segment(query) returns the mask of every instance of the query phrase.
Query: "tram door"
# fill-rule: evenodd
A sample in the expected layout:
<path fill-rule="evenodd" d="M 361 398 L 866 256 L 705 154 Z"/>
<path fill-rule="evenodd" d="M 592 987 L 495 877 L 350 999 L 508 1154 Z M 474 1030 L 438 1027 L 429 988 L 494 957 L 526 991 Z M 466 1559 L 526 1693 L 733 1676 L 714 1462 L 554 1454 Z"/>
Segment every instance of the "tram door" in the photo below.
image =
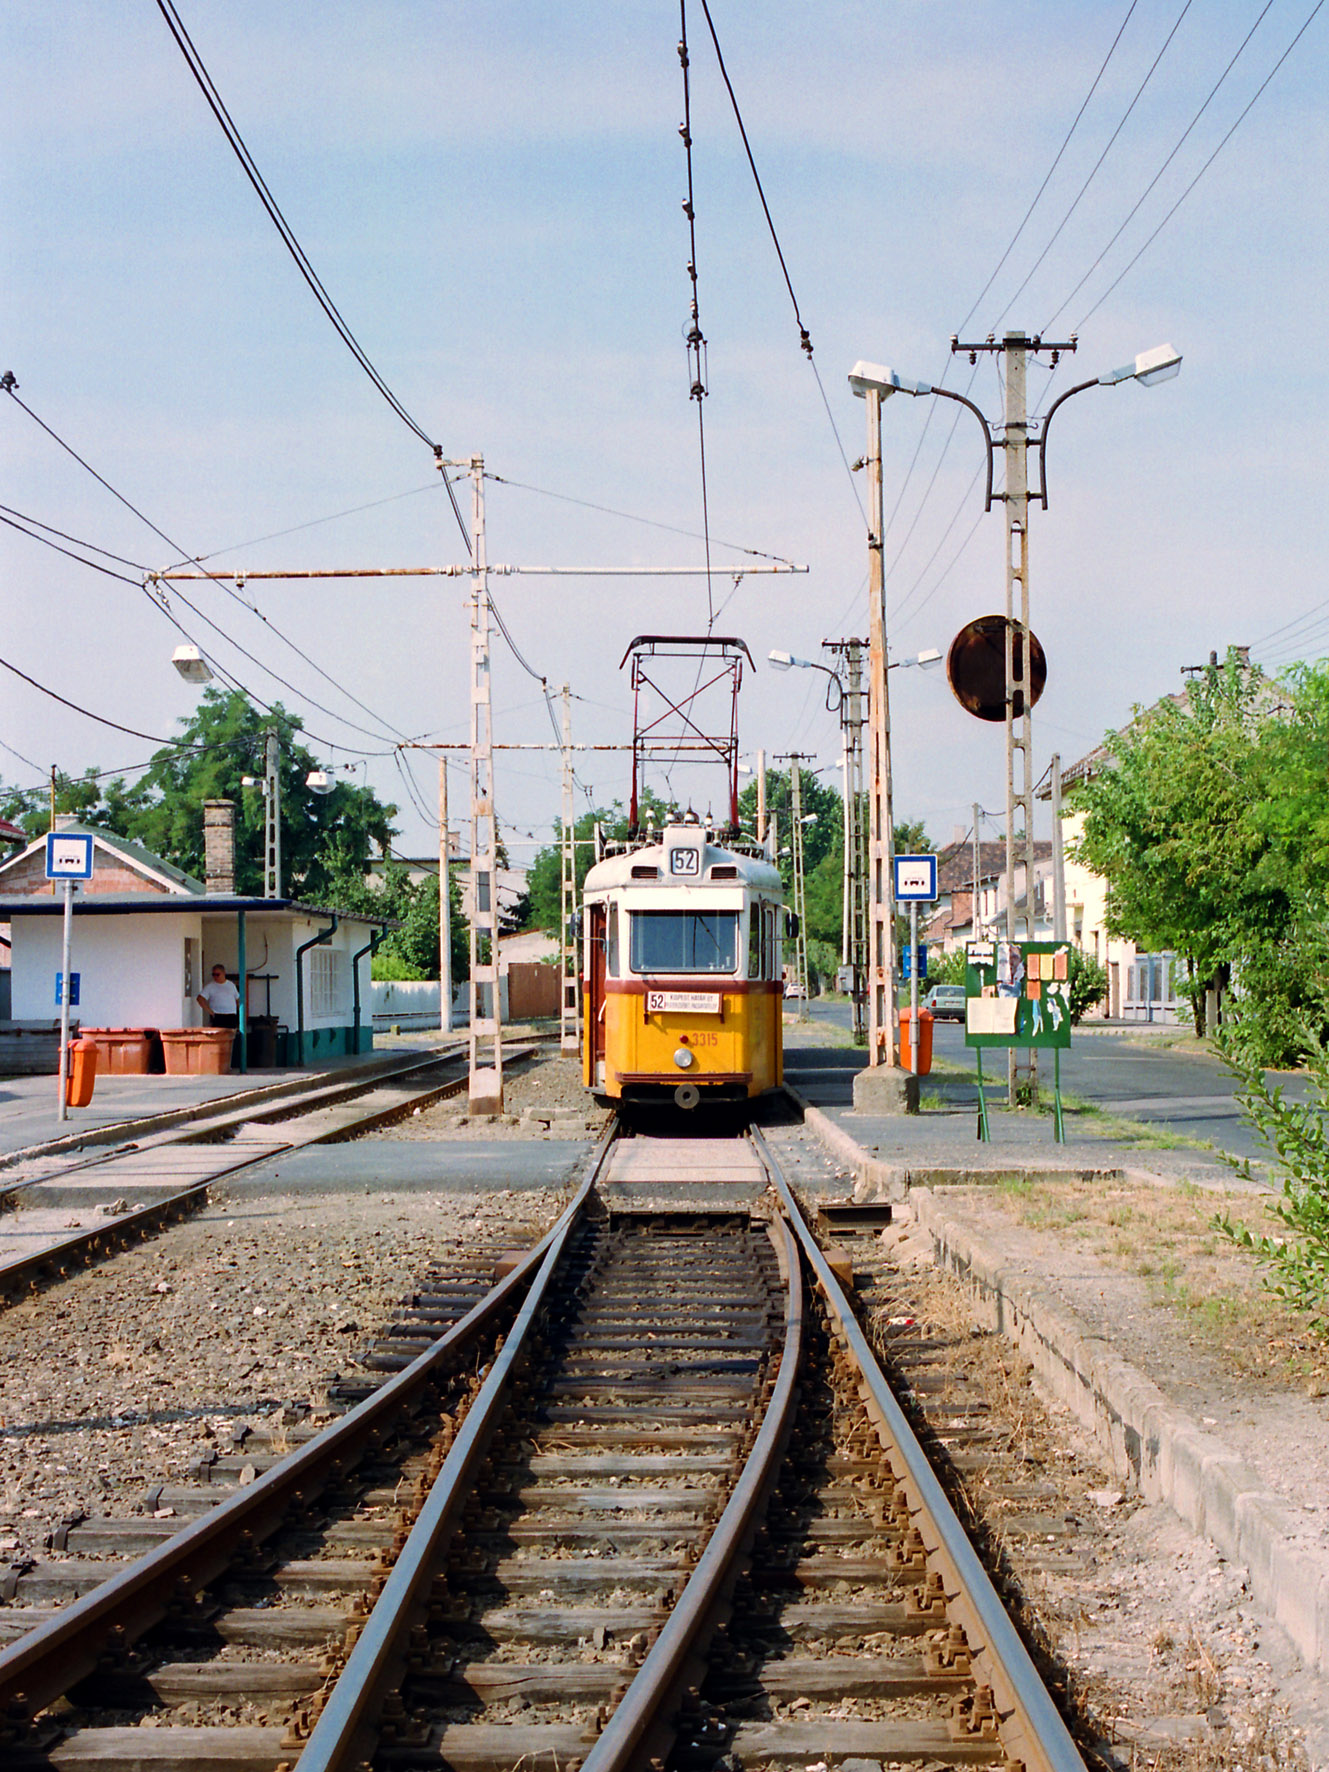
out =
<path fill-rule="evenodd" d="M 588 1081 L 592 1087 L 603 1087 L 605 1078 L 606 1031 L 606 906 L 602 903 L 590 906 L 588 999 L 585 1032 L 590 1057 Z"/>

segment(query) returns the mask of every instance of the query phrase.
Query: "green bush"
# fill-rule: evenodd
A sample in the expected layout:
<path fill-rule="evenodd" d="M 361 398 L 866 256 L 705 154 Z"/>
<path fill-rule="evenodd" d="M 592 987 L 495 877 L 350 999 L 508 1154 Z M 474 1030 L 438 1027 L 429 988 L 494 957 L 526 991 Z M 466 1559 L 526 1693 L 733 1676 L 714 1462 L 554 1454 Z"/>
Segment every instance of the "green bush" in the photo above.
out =
<path fill-rule="evenodd" d="M 1281 1199 L 1268 1204 L 1267 1211 L 1282 1226 L 1281 1233 L 1263 1235 L 1233 1224 L 1227 1212 L 1215 1220 L 1216 1227 L 1255 1257 L 1267 1270 L 1266 1287 L 1288 1304 L 1307 1313 L 1315 1333 L 1329 1340 L 1329 1054 L 1307 1025 L 1301 1029 L 1313 1095 L 1305 1104 L 1287 1101 L 1281 1084 L 1270 1086 L 1260 1068 L 1226 1042 L 1221 1049 L 1238 1084 L 1237 1097 L 1245 1113 L 1275 1153 L 1281 1182 Z M 1226 1159 L 1235 1169 L 1242 1166 L 1230 1155 Z"/>
<path fill-rule="evenodd" d="M 1072 1026 L 1078 1024 L 1086 1012 L 1104 999 L 1108 990 L 1108 974 L 1103 964 L 1077 947 L 1070 949 L 1068 972 L 1068 995 Z"/>
<path fill-rule="evenodd" d="M 819 981 L 821 992 L 834 991 L 836 984 L 836 976 L 839 965 L 839 951 L 828 942 L 811 937 L 807 944 L 809 971 Z"/>

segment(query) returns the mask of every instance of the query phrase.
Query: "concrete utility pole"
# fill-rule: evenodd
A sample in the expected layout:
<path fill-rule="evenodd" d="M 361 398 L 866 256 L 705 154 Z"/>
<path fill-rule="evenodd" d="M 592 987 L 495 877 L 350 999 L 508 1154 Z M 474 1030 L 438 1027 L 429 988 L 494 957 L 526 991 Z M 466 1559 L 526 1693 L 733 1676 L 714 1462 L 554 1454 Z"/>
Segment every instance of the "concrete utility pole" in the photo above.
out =
<path fill-rule="evenodd" d="M 572 931 L 577 907 L 574 783 L 571 742 L 570 685 L 562 686 L 562 733 L 563 741 L 560 924 L 560 959 L 561 981 L 560 1010 L 560 1051 L 576 1053 L 579 1049 L 578 947 Z"/>
<path fill-rule="evenodd" d="M 1054 898 L 1053 931 L 1054 941 L 1067 940 L 1067 919 L 1062 822 L 1062 788 L 1060 756 L 1054 752 L 1050 765 L 1050 782 L 1052 825 Z"/>
<path fill-rule="evenodd" d="M 1029 427 L 1026 388 L 1027 359 L 1030 352 L 1050 351 L 1055 364 L 1061 352 L 1074 352 L 1076 340 L 1054 344 L 1011 330 L 1001 339 L 965 344 L 953 337 L 952 352 L 968 354 L 972 363 L 980 353 L 1004 357 L 1005 406 L 1001 448 L 1006 472 L 1003 492 L 988 496 L 1004 503 L 1006 516 L 1005 599 L 1006 860 L 1005 869 L 1005 937 L 1010 942 L 1034 937 L 1034 845 L 1032 739 L 1033 666 L 1030 627 L 1028 528 L 1030 498 L 1028 476 Z M 1008 1102 L 1036 1104 L 1038 1084 L 1036 1047 L 1011 1047 L 1008 1052 Z M 1024 912 L 1017 911 L 1017 874 L 1023 867 L 1025 902 Z M 974 409 L 987 432 L 981 412 L 961 396 L 949 395 Z"/>
<path fill-rule="evenodd" d="M 276 727 L 268 727 L 265 734 L 265 772 L 263 788 L 265 807 L 265 851 L 264 897 L 273 899 L 282 897 L 281 807 L 279 763 L 280 759 L 278 733 Z"/>
<path fill-rule="evenodd" d="M 971 913 L 971 924 L 973 936 L 976 940 L 981 938 L 980 915 L 980 899 L 982 872 L 981 861 L 981 833 L 980 824 L 982 809 L 978 803 L 974 803 L 972 808 L 973 824 L 973 858 L 972 862 L 973 880 L 973 901 Z"/>
<path fill-rule="evenodd" d="M 492 719 L 488 581 L 486 563 L 483 457 L 472 456 L 469 464 L 472 482 L 471 719 L 470 741 L 472 913 L 470 923 L 470 1008 L 468 1112 L 495 1117 L 503 1112 L 501 1003 L 498 942 L 497 841 L 493 789 Z"/>
<path fill-rule="evenodd" d="M 440 1032 L 450 1032 L 452 1028 L 452 994 L 450 884 L 449 825 L 447 758 L 441 754 L 438 759 L 439 858 Z"/>
<path fill-rule="evenodd" d="M 1031 658 L 1029 632 L 1028 517 L 1029 500 L 1027 467 L 1028 425 L 1026 386 L 1027 353 L 1024 333 L 1005 334 L 1005 428 L 1004 432 L 1006 539 L 1006 738 L 1007 742 L 1006 931 L 1008 941 L 1034 938 L 1034 832 L 1033 809 Z M 1037 1049 L 1011 1046 L 1008 1052 L 1008 1103 L 1027 1098 L 1031 1105 L 1037 1101 Z M 1016 902 L 1017 870 L 1024 860 L 1025 908 L 1021 917 Z"/>
<path fill-rule="evenodd" d="M 756 811 L 755 834 L 758 844 L 765 844 L 767 835 L 766 778 L 766 760 L 764 748 L 757 751 L 756 774 Z"/>
<path fill-rule="evenodd" d="M 799 990 L 797 1020 L 808 1020 L 809 974 L 807 947 L 805 877 L 800 763 L 813 760 L 808 753 L 791 753 L 776 760 L 790 762 L 791 857 L 792 861 L 794 912 L 798 925 L 795 947 L 794 977 L 796 986 Z"/>
<path fill-rule="evenodd" d="M 842 961 L 851 973 L 852 1026 L 856 1043 L 867 1043 L 868 892 L 867 832 L 863 815 L 863 728 L 862 639 L 822 642 L 823 647 L 845 660 L 847 682 L 843 689 L 840 709 L 844 751 L 844 898 L 842 922 Z"/>

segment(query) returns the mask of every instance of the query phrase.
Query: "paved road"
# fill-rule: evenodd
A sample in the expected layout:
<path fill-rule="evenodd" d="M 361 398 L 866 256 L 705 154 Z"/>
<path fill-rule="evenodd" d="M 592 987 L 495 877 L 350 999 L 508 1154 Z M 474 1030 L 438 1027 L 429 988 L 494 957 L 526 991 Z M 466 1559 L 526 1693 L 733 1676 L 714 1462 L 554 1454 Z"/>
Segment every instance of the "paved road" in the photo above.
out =
<path fill-rule="evenodd" d="M 1152 1125 L 1172 1133 L 1207 1142 L 1238 1157 L 1267 1157 L 1267 1149 L 1235 1101 L 1231 1075 L 1216 1058 L 1143 1045 L 1130 1034 L 1105 1031 L 1074 1035 L 1071 1048 L 1061 1056 L 1062 1090 L 1109 1113 Z M 974 1054 L 965 1047 L 963 1029 L 957 1022 L 934 1023 L 934 1053 L 972 1070 Z M 848 1027 L 847 1006 L 817 1002 L 810 1006 L 813 1019 Z M 1282 1077 L 1289 1098 L 1304 1099 L 1304 1080 Z M 1000 1054 L 991 1054 L 985 1075 L 1005 1079 Z M 786 1028 L 786 1045 L 797 1046 L 797 1023 Z M 1048 1054 L 1044 1074 L 1050 1081 L 1052 1060 Z M 944 1093 L 951 1095 L 957 1086 L 947 1085 Z"/>

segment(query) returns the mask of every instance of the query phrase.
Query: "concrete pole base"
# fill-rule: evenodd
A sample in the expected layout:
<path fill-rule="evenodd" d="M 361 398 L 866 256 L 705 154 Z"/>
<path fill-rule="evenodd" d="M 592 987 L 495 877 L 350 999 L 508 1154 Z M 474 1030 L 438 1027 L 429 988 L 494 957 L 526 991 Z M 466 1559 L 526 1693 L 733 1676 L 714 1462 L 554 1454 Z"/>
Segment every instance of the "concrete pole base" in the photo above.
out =
<path fill-rule="evenodd" d="M 853 1105 L 856 1112 L 881 1115 L 910 1114 L 919 1112 L 919 1078 L 907 1071 L 880 1065 L 862 1070 L 855 1075 L 853 1083 Z"/>
<path fill-rule="evenodd" d="M 472 1117 L 497 1117 L 503 1114 L 503 1099 L 501 1077 L 495 1068 L 479 1068 L 472 1073 L 469 1081 L 468 1104 L 468 1115 Z"/>

